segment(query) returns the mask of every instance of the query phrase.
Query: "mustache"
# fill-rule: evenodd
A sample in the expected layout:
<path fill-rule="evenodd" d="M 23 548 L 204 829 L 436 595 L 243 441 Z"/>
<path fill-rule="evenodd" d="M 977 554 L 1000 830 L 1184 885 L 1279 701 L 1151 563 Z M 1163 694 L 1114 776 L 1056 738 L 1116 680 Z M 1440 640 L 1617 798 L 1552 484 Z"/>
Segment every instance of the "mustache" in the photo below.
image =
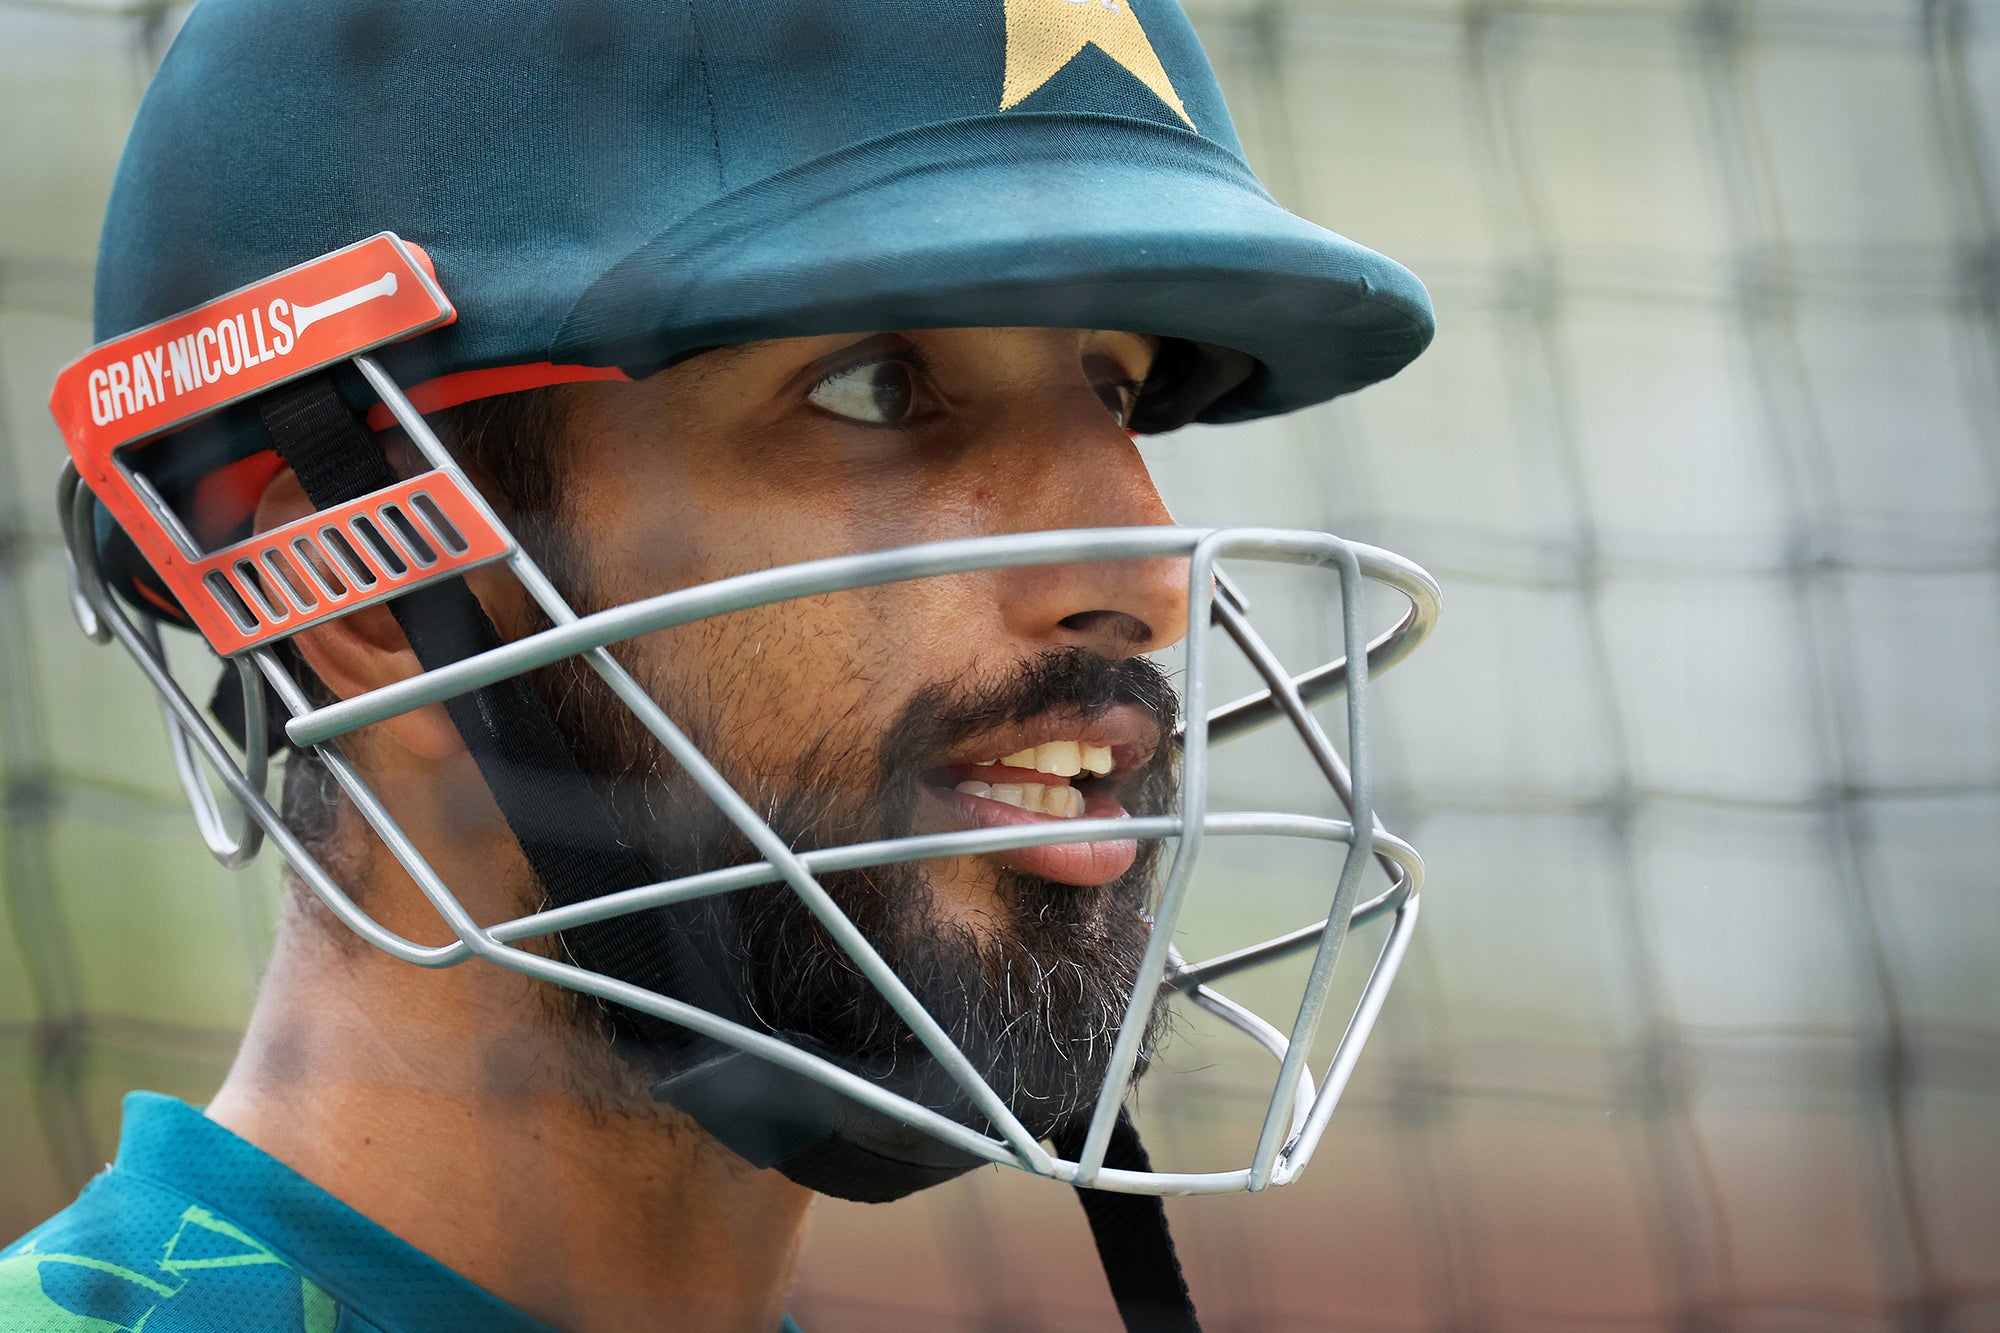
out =
<path fill-rule="evenodd" d="M 1179 697 L 1166 673 L 1151 660 L 1139 657 L 1112 660 L 1079 647 L 1045 650 L 1003 678 L 979 687 L 932 685 L 915 694 L 881 743 L 877 758 L 883 794 L 891 802 L 886 813 L 906 821 L 925 772 L 943 753 L 988 732 L 1053 712 L 1066 713 L 1086 722 L 1122 706 L 1136 706 L 1150 716 L 1165 741 L 1147 764 L 1124 783 L 1136 792 L 1152 791 L 1171 775 L 1176 749 L 1171 743 L 1180 714 Z"/>
<path fill-rule="evenodd" d="M 1145 766 L 1121 776 L 1119 787 L 1132 814 L 1156 813 L 1174 786 L 1179 697 L 1166 673 L 1148 658 L 1109 659 L 1079 647 L 1045 650 L 996 678 L 932 683 L 914 693 L 874 747 L 869 819 L 837 794 L 848 786 L 857 752 L 867 754 L 865 737 L 833 729 L 813 739 L 795 759 L 787 781 L 775 784 L 745 783 L 724 768 L 727 776 L 796 852 L 907 835 L 928 773 L 943 754 L 987 732 L 1057 711 L 1085 723 L 1123 705 L 1142 709 L 1165 740 Z M 579 762 L 630 834 L 673 826 L 672 850 L 643 835 L 632 838 L 664 874 L 754 858 L 747 840 L 703 797 L 647 731 L 579 664 L 565 663 L 536 681 L 551 706 L 575 714 L 579 701 L 601 701 L 592 726 L 570 729 Z M 713 720 L 690 716 L 682 721 L 705 755 L 725 753 L 709 734 Z"/>
<path fill-rule="evenodd" d="M 1090 719 L 1125 704 L 1143 708 L 1165 732 L 1170 732 L 1179 712 L 1179 699 L 1163 670 L 1147 658 L 1108 659 L 1080 647 L 1049 649 L 1026 661 L 1008 677 L 982 689 L 954 694 L 942 685 L 919 691 L 905 711 L 905 719 L 885 743 L 885 756 L 898 744 L 920 742 L 933 750 L 952 746 L 988 730 L 1025 721 L 1048 711 L 1074 712 Z M 915 733 L 905 740 L 896 733 L 906 730 Z"/>

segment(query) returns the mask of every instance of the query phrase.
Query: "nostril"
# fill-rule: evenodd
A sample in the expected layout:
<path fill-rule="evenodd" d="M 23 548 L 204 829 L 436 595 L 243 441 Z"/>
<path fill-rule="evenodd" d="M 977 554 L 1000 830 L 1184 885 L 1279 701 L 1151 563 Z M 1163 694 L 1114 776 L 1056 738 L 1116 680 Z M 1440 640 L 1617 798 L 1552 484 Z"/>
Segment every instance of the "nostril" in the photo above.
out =
<path fill-rule="evenodd" d="M 1128 613 L 1114 610 L 1094 610 L 1071 614 L 1058 622 L 1062 628 L 1087 639 L 1090 647 L 1123 657 L 1141 651 L 1155 639 L 1152 628 L 1144 621 Z"/>

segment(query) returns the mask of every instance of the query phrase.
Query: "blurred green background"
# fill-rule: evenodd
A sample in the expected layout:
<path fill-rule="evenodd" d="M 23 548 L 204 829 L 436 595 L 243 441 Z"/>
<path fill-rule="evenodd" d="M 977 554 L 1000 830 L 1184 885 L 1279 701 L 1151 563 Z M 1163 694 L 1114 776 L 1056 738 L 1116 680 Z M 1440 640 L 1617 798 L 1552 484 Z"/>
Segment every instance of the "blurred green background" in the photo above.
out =
<path fill-rule="evenodd" d="M 1435 642 L 1380 685 L 1386 820 L 1425 853 L 1431 876 L 1418 943 L 1340 1114 L 1303 1182 L 1267 1196 L 1176 1202 L 1173 1217 L 1210 1329 L 2000 1330 L 2000 514 L 1999 6 L 1986 0 L 1201 0 L 1193 7 L 1257 169 L 1289 207 L 1409 262 L 1434 289 L 1441 335 L 1418 366 L 1383 388 L 1284 421 L 1176 436 L 1150 448 L 1180 518 L 1320 527 L 1407 553 L 1445 581 L 1447 613 Z M 154 702 L 121 653 L 88 645 L 69 622 L 51 496 L 62 453 L 43 403 L 56 367 L 86 347 L 96 225 L 128 119 L 183 10 L 139 1 L 0 0 L 0 1117 L 0 1233 L 11 1237 L 63 1203 L 114 1151 L 119 1094 L 138 1086 L 204 1099 L 226 1068 L 277 914 L 274 865 L 231 876 L 203 853 L 176 790 Z M 1109 1304 L 1068 1192 L 996 1170 L 886 1209 L 824 1204 L 793 1308 L 813 1330 L 1105 1328 Z M 1237 1141 L 1255 1066 L 1169 1061 L 1140 1097 L 1160 1153 L 1211 1154 Z M 1202 928 L 1220 943 L 1299 918 L 1311 871 L 1282 850 L 1230 849 Z M 1248 578 L 1259 614 L 1295 666 L 1329 649 L 1330 604 L 1311 589 Z M 1268 742 L 1218 767 L 1224 804 L 1284 796 L 1297 769 Z"/>

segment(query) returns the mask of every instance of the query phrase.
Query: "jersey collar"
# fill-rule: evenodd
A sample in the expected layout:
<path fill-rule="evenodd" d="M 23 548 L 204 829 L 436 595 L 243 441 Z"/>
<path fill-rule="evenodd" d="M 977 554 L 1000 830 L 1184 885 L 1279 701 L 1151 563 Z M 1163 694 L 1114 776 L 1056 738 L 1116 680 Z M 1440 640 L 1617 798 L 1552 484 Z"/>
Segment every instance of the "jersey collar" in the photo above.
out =
<path fill-rule="evenodd" d="M 124 1125 L 114 1170 L 151 1180 L 201 1203 L 269 1245 L 352 1313 L 385 1330 L 423 1330 L 427 1333 L 554 1333 L 551 1329 L 402 1240 L 296 1172 L 181 1101 L 154 1093 L 134 1092 L 124 1100 Z"/>

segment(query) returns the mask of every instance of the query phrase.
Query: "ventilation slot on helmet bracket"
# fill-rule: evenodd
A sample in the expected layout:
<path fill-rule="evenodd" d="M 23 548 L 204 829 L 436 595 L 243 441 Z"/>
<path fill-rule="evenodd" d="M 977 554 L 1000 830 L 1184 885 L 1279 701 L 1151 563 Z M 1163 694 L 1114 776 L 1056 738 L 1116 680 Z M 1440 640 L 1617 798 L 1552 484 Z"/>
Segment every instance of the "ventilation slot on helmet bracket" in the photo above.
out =
<path fill-rule="evenodd" d="M 293 605 L 299 610 L 310 612 L 319 601 L 280 550 L 270 549 L 265 552 L 262 558 L 263 565 L 272 577 L 274 582 L 288 594 Z"/>
<path fill-rule="evenodd" d="M 230 655 L 297 631 L 309 625 L 510 554 L 511 543 L 449 472 L 431 472 L 271 531 L 208 556 L 194 566 L 192 583 L 207 595 L 196 599 L 196 620 L 217 650 Z"/>

